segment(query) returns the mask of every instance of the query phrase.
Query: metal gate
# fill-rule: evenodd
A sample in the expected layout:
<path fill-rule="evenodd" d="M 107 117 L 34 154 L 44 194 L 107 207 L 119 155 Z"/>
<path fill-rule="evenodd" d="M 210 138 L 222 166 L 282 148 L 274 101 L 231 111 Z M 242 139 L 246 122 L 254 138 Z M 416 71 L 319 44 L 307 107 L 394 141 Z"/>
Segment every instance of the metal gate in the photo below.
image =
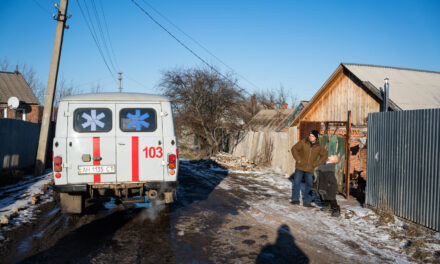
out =
<path fill-rule="evenodd" d="M 391 209 L 396 215 L 438 231 L 440 230 L 440 109 L 426 109 L 418 110 L 378 113 L 369 113 L 368 118 L 368 145 L 366 203 L 374 207 Z"/>

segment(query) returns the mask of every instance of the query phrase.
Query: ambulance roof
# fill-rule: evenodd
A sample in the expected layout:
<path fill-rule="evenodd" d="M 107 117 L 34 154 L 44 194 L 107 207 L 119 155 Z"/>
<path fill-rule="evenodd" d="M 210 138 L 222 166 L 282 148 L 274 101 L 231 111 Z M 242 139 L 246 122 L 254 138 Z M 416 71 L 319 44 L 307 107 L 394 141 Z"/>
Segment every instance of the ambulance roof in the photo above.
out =
<path fill-rule="evenodd" d="M 155 95 L 140 93 L 94 93 L 92 94 L 84 94 L 69 96 L 60 100 L 63 101 L 135 101 L 164 102 L 168 102 L 170 101 L 168 97 L 159 95 Z"/>

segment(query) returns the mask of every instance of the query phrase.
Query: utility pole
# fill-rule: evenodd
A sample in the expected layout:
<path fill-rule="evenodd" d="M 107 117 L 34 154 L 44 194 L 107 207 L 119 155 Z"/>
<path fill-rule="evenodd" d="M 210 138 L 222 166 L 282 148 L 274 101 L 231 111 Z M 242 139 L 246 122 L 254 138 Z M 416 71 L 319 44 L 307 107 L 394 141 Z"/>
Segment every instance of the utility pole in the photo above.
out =
<path fill-rule="evenodd" d="M 57 16 L 54 15 L 54 19 L 56 19 L 57 23 L 54 43 L 49 75 L 45 101 L 42 119 L 38 148 L 35 166 L 35 175 L 38 176 L 42 174 L 45 169 L 46 157 L 46 153 L 48 138 L 49 127 L 53 109 L 53 102 L 54 98 L 57 79 L 60 58 L 63 38 L 64 30 L 65 26 L 68 3 L 68 0 L 60 0 L 60 4 Z"/>
<path fill-rule="evenodd" d="M 118 77 L 119 83 L 119 87 L 118 92 L 121 93 L 121 86 L 122 76 L 122 72 L 119 72 L 119 79 Z"/>

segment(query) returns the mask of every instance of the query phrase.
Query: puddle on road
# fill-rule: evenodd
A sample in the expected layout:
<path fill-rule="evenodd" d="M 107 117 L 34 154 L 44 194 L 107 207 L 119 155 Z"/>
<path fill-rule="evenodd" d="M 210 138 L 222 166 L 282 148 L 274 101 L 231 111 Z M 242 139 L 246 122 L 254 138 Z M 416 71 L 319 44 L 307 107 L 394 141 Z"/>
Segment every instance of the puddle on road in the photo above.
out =
<path fill-rule="evenodd" d="M 246 226 L 242 225 L 244 226 L 239 226 L 232 228 L 235 230 L 240 230 L 238 231 L 245 230 L 249 230 L 250 228 L 250 226 Z"/>
<path fill-rule="evenodd" d="M 47 216 L 51 216 L 55 214 L 59 211 L 60 211 L 60 208 L 55 208 L 47 214 Z"/>
<path fill-rule="evenodd" d="M 37 239 L 41 239 L 43 236 L 45 230 L 42 230 L 42 231 L 38 233 L 33 235 L 33 238 Z"/>
<path fill-rule="evenodd" d="M 17 248 L 18 254 L 23 254 L 29 250 L 30 244 L 30 238 L 28 238 L 26 239 L 20 243 L 20 244 Z"/>
<path fill-rule="evenodd" d="M 242 242 L 243 244 L 252 245 L 256 243 L 256 241 L 254 240 L 246 239 L 248 240 L 243 240 Z"/>
<path fill-rule="evenodd" d="M 110 209 L 109 210 L 118 208 L 118 204 L 117 206 L 116 203 L 114 202 L 116 202 L 115 198 L 111 197 L 110 200 L 110 201 L 103 203 L 103 205 L 106 209 Z"/>

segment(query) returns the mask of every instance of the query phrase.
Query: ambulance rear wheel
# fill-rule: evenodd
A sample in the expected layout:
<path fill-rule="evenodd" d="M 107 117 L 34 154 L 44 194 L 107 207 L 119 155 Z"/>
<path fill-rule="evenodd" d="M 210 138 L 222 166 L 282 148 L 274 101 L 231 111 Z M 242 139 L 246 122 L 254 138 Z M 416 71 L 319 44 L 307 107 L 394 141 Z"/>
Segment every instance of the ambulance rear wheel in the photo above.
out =
<path fill-rule="evenodd" d="M 78 194 L 60 193 L 60 199 L 61 209 L 63 213 L 70 214 L 80 214 L 83 212 L 84 206 L 84 198 L 82 194 Z"/>

